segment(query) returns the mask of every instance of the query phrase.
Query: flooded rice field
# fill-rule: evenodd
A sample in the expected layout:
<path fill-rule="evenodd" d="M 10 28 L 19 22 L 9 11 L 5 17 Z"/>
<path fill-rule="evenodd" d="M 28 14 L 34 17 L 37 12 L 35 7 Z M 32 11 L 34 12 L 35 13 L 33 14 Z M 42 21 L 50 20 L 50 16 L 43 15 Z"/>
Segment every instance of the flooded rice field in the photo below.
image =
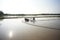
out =
<path fill-rule="evenodd" d="M 0 19 L 0 40 L 59 40 L 60 38 L 60 18 L 36 18 L 36 21 L 34 23 L 30 21 L 29 22 L 25 22 L 24 18 L 18 18 L 16 19 Z"/>

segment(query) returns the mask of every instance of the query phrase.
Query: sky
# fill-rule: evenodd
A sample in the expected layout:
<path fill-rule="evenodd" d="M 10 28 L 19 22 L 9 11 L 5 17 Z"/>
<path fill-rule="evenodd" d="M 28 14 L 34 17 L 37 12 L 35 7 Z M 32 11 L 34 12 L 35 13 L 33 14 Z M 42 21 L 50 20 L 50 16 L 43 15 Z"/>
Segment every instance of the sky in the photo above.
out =
<path fill-rule="evenodd" d="M 4 12 L 4 13 L 15 14 L 33 14 L 46 13 L 60 13 L 60 0 L 0 0 L 0 10 Z"/>

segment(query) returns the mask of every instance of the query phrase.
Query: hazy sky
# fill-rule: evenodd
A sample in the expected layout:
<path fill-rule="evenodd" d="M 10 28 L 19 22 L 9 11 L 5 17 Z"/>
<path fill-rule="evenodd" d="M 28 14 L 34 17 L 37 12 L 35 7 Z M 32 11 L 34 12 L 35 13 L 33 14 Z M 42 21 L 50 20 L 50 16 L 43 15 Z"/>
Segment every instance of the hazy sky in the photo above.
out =
<path fill-rule="evenodd" d="M 0 0 L 0 10 L 1 10 L 5 13 L 12 13 L 10 14 L 14 13 L 12 14 L 16 13 L 14 14 L 21 13 L 25 13 L 23 14 L 27 13 L 25 14 L 30 13 L 28 14 L 33 13 L 60 13 L 60 0 Z"/>

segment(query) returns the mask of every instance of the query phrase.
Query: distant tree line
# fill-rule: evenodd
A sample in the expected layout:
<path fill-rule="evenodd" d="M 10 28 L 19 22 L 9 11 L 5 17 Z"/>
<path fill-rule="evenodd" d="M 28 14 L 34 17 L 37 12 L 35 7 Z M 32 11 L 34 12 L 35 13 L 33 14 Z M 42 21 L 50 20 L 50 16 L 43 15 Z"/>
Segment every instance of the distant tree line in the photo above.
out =
<path fill-rule="evenodd" d="M 25 14 L 4 14 L 4 16 L 25 16 Z"/>
<path fill-rule="evenodd" d="M 3 18 L 4 13 L 1 11 L 0 12 L 0 18 Z"/>
<path fill-rule="evenodd" d="M 0 11 L 0 18 L 4 16 L 31 16 L 42 15 L 59 15 L 60 17 L 60 13 L 54 13 L 56 14 L 52 13 L 47 13 L 35 14 L 4 14 L 4 12 L 2 11 Z"/>

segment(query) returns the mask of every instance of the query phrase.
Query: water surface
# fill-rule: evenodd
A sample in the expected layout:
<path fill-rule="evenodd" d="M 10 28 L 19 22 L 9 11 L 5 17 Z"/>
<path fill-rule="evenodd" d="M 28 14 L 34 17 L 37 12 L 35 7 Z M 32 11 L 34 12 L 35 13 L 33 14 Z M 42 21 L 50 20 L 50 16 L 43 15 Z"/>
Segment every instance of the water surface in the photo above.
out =
<path fill-rule="evenodd" d="M 59 39 L 60 35 L 60 30 L 51 29 L 42 27 L 42 26 L 54 28 L 60 29 L 60 18 L 39 18 L 37 19 L 36 17 L 36 22 L 35 23 L 29 22 L 27 22 L 32 24 L 32 25 L 25 23 L 23 18 L 20 18 L 16 19 L 6 19 L 0 20 L 0 40 L 59 40 L 60 38 Z M 34 25 L 39 25 L 37 26 Z M 39 26 L 41 27 L 38 27 Z"/>

